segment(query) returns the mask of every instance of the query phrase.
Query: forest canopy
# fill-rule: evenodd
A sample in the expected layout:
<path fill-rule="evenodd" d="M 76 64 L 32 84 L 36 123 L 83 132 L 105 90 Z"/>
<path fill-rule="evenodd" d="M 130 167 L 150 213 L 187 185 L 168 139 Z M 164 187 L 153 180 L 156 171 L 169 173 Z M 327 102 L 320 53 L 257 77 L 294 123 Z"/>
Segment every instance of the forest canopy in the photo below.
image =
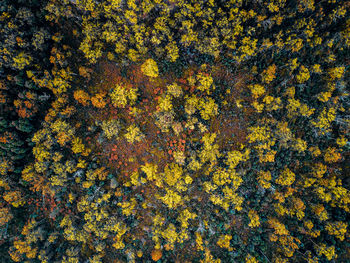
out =
<path fill-rule="evenodd" d="M 0 8 L 0 262 L 68 263 L 137 262 L 215 263 L 238 262 L 252 263 L 325 262 L 350 262 L 350 155 L 349 130 L 350 2 L 342 0 L 85 0 L 1 0 Z"/>

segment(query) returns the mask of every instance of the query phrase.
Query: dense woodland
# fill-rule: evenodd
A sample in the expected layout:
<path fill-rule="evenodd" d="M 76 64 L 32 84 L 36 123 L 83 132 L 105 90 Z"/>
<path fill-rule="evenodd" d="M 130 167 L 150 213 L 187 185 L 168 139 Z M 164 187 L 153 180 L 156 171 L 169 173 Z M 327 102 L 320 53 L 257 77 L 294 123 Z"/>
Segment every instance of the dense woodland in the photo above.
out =
<path fill-rule="evenodd" d="M 0 8 L 0 262 L 69 263 L 136 262 L 217 263 L 242 262 L 249 263 L 350 262 L 350 151 L 349 134 L 350 2 L 333 0 L 23 0 L 1 0 Z"/>

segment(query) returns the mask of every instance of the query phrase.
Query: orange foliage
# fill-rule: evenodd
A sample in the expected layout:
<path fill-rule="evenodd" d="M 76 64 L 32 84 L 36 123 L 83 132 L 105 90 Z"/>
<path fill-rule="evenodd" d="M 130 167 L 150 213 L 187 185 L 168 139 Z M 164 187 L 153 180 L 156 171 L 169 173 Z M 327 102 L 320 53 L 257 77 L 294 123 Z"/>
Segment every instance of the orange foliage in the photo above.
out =
<path fill-rule="evenodd" d="M 105 107 L 107 103 L 105 99 L 105 95 L 107 94 L 104 93 L 99 93 L 97 94 L 93 97 L 91 99 L 92 104 L 97 108 L 103 108 Z"/>
<path fill-rule="evenodd" d="M 77 90 L 75 91 L 74 92 L 74 96 L 75 100 L 82 104 L 83 106 L 87 106 L 90 99 L 90 97 L 88 93 L 82 90 Z"/>
<path fill-rule="evenodd" d="M 151 252 L 152 260 L 157 261 L 162 258 L 162 251 L 158 249 L 156 249 Z"/>

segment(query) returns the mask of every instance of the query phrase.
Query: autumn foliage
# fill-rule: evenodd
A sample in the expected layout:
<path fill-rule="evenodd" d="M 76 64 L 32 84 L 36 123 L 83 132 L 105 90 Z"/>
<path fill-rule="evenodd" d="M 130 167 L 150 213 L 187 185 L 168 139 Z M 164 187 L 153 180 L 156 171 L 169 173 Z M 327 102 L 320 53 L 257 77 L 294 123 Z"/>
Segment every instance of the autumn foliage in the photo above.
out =
<path fill-rule="evenodd" d="M 0 5 L 0 229 L 0 259 L 6 262 L 91 262 L 251 262 L 346 262 L 350 259 L 349 233 L 350 211 L 349 149 L 349 76 L 350 32 L 349 3 L 341 0 L 311 1 L 218 1 L 108 0 L 104 1 L 4 0 Z"/>

